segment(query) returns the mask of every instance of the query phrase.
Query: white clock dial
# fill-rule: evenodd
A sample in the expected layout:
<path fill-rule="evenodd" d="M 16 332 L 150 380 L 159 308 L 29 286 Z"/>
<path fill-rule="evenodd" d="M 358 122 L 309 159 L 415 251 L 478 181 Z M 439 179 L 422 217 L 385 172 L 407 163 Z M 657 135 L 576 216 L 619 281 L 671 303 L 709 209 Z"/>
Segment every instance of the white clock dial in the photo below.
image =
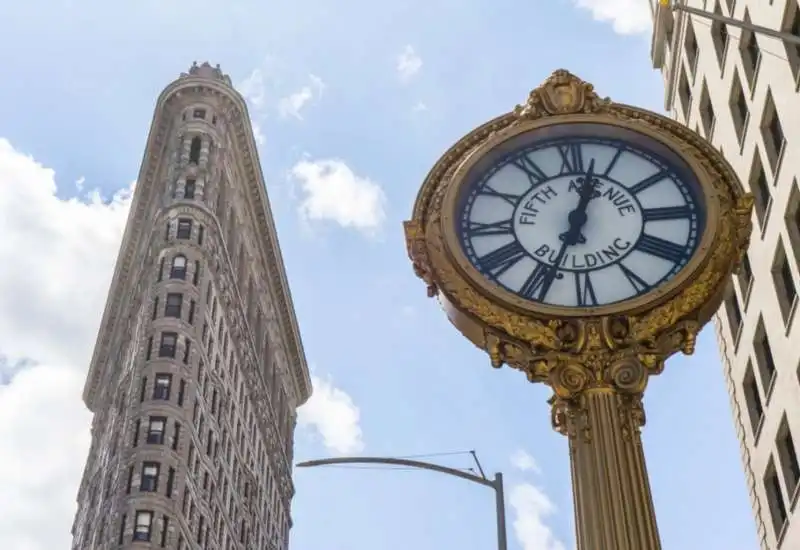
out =
<path fill-rule="evenodd" d="M 465 194 L 460 213 L 459 228 L 463 247 L 470 262 L 487 278 L 527 300 L 563 307 L 589 307 L 613 304 L 649 292 L 676 275 L 694 254 L 704 219 L 696 188 L 681 169 L 644 149 L 623 141 L 604 138 L 574 137 L 540 142 L 505 155 L 477 177 Z"/>

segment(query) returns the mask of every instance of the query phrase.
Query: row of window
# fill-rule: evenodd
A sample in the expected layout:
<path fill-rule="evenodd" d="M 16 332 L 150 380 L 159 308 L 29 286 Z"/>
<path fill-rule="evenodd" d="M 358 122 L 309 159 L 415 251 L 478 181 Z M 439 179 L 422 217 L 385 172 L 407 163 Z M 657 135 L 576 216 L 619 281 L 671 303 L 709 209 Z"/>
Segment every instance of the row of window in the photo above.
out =
<path fill-rule="evenodd" d="M 193 220 L 188 218 L 179 218 L 177 221 L 176 238 L 180 240 L 190 240 L 192 236 Z M 198 229 L 197 242 L 198 245 L 202 246 L 204 239 L 204 226 L 200 225 Z M 168 221 L 166 225 L 165 239 L 169 240 L 171 233 L 172 221 Z"/>
<path fill-rule="evenodd" d="M 180 280 L 185 281 L 187 276 L 187 257 L 181 254 L 178 254 L 172 258 L 170 265 L 169 276 L 169 280 Z M 196 286 L 198 285 L 202 271 L 200 261 L 194 261 L 194 271 L 192 280 L 192 284 Z M 160 261 L 159 269 L 157 277 L 157 282 L 162 282 L 166 258 L 165 256 Z M 191 223 L 188 230 L 189 239 L 191 235 Z"/>
<path fill-rule="evenodd" d="M 162 373 L 156 373 L 154 380 L 152 398 L 154 400 L 160 400 L 169 401 L 171 397 L 172 383 L 173 378 L 172 374 Z M 177 397 L 177 406 L 183 407 L 186 389 L 186 381 L 180 378 Z M 146 376 L 142 378 L 140 393 L 140 402 L 145 401 L 148 379 Z"/>
<path fill-rule="evenodd" d="M 174 332 L 162 332 L 160 336 L 160 341 L 158 349 L 157 357 L 173 359 L 176 358 L 178 341 L 178 333 Z M 184 364 L 188 364 L 191 350 L 191 345 L 192 341 L 187 335 L 184 339 L 184 350 L 182 359 Z M 154 341 L 153 335 L 148 340 L 145 356 L 145 360 L 150 360 L 152 356 Z"/>

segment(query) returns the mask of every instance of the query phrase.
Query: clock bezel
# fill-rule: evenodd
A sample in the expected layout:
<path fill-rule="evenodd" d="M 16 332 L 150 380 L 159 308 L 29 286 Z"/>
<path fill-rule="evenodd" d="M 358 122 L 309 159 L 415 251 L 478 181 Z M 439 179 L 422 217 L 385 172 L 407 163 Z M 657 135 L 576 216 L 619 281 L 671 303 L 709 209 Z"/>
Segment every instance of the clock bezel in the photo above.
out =
<path fill-rule="evenodd" d="M 704 266 L 716 236 L 720 205 L 707 180 L 711 177 L 699 161 L 678 150 L 660 134 L 646 125 L 601 114 L 584 115 L 572 114 L 554 116 L 533 120 L 524 120 L 498 131 L 472 151 L 470 155 L 459 164 L 448 178 L 448 184 L 442 200 L 441 217 L 441 230 L 447 254 L 458 270 L 484 297 L 519 312 L 546 318 L 598 317 L 637 313 L 658 306 L 676 295 L 689 283 Z M 514 141 L 535 133 L 546 133 L 550 130 L 569 133 L 568 127 L 578 124 L 602 126 L 638 134 L 662 147 L 678 161 L 683 163 L 697 184 L 696 197 L 698 208 L 703 208 L 704 222 L 696 250 L 684 267 L 670 279 L 650 291 L 638 296 L 610 304 L 591 307 L 558 306 L 527 300 L 487 278 L 469 260 L 462 246 L 459 228 L 460 206 L 474 181 L 473 174 L 481 163 L 486 163 L 488 158 L 498 158 L 517 148 L 508 146 Z M 508 151 L 502 152 L 504 146 L 509 147 Z M 579 137 L 592 137 L 588 134 Z"/>

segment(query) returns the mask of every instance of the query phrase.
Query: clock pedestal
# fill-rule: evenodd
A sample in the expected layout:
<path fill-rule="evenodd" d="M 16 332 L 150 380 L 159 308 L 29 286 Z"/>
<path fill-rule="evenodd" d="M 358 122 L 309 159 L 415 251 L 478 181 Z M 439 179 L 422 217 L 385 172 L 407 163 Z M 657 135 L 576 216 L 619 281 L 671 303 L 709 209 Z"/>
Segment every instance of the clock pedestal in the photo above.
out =
<path fill-rule="evenodd" d="M 601 387 L 586 390 L 570 400 L 553 398 L 553 427 L 569 438 L 570 459 L 573 484 L 578 550 L 660 550 L 661 548 L 639 429 L 645 421 L 640 394 L 632 394 L 609 387 Z"/>

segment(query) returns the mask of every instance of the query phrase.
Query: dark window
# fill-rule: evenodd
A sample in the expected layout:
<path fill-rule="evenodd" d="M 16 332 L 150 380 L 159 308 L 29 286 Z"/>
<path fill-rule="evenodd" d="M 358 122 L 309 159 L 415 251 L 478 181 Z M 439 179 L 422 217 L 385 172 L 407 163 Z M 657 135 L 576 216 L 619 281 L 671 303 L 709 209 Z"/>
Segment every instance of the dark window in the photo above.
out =
<path fill-rule="evenodd" d="M 186 257 L 182 255 L 178 255 L 173 258 L 171 268 L 170 274 L 170 278 L 173 279 L 185 280 L 186 274 L 186 270 L 187 264 Z"/>
<path fill-rule="evenodd" d="M 152 336 L 148 338 L 148 341 L 146 351 L 146 360 L 148 360 L 151 358 L 153 345 L 153 338 Z"/>
<path fill-rule="evenodd" d="M 132 446 L 135 447 L 138 445 L 139 432 L 140 432 L 141 425 L 141 421 L 142 420 L 138 419 L 135 421 L 133 435 Z"/>
<path fill-rule="evenodd" d="M 204 238 L 204 226 L 201 225 L 198 230 L 198 245 L 202 246 Z"/>
<path fill-rule="evenodd" d="M 194 109 L 193 114 L 193 118 L 198 119 L 205 119 L 206 117 L 206 110 L 204 109 Z"/>
<path fill-rule="evenodd" d="M 151 535 L 153 512 L 149 511 L 137 511 L 135 518 L 136 519 L 133 537 L 133 541 L 150 541 Z"/>
<path fill-rule="evenodd" d="M 195 300 L 191 300 L 190 303 L 189 311 L 188 316 L 188 322 L 189 324 L 193 324 L 195 315 L 196 304 Z"/>
<path fill-rule="evenodd" d="M 177 404 L 182 407 L 184 402 L 185 392 L 186 383 L 182 378 L 179 383 L 179 388 L 177 400 Z"/>
<path fill-rule="evenodd" d="M 757 148 L 754 152 L 754 157 L 750 177 L 749 184 L 755 200 L 754 208 L 759 222 L 762 226 L 765 222 L 766 216 L 771 203 L 771 195 L 768 183 Z"/>
<path fill-rule="evenodd" d="M 171 222 L 169 221 L 166 223 L 165 240 L 169 240 L 170 236 L 171 228 Z"/>
<path fill-rule="evenodd" d="M 177 334 L 173 332 L 165 332 L 161 334 L 161 341 L 159 351 L 159 357 L 164 357 L 173 358 L 175 357 L 177 341 Z"/>
<path fill-rule="evenodd" d="M 196 287 L 198 284 L 201 273 L 201 266 L 200 261 L 195 261 L 195 267 L 193 277 L 193 283 Z"/>
<path fill-rule="evenodd" d="M 756 336 L 754 340 L 753 347 L 756 357 L 756 362 L 764 389 L 767 396 L 770 394 L 772 383 L 776 373 L 776 367 L 769 340 L 762 318 L 759 320 L 756 331 Z"/>
<path fill-rule="evenodd" d="M 777 446 L 785 484 L 788 495 L 793 495 L 800 481 L 800 461 L 799 463 L 796 449 L 786 416 L 784 415 L 779 428 L 777 442 Z"/>
<path fill-rule="evenodd" d="M 175 469 L 171 466 L 168 471 L 168 475 L 166 485 L 166 495 L 168 498 L 172 498 L 173 494 L 174 487 Z"/>
<path fill-rule="evenodd" d="M 196 179 L 187 179 L 185 183 L 184 194 L 185 199 L 194 199 L 195 195 L 196 183 Z"/>
<path fill-rule="evenodd" d="M 150 417 L 149 420 L 147 439 L 147 444 L 163 444 L 164 440 L 164 434 L 166 418 L 162 417 Z"/>
<path fill-rule="evenodd" d="M 158 296 L 156 296 L 153 301 L 153 309 L 151 319 L 154 320 L 156 319 L 158 315 L 159 303 L 160 301 Z"/>
<path fill-rule="evenodd" d="M 744 393 L 751 423 L 751 427 L 754 434 L 758 434 L 764 411 L 762 400 L 757 380 L 753 371 L 752 363 L 748 361 L 743 384 Z"/>
<path fill-rule="evenodd" d="M 189 162 L 197 164 L 199 161 L 202 143 L 200 137 L 194 137 L 191 142 L 189 156 Z"/>
<path fill-rule="evenodd" d="M 157 276 L 157 282 L 159 282 L 162 280 L 165 261 L 165 257 L 162 257 L 159 264 L 159 268 Z"/>
<path fill-rule="evenodd" d="M 172 375 L 168 374 L 156 374 L 153 395 L 153 399 L 160 400 L 169 400 L 171 387 Z"/>
<path fill-rule="evenodd" d="M 166 547 L 169 523 L 169 517 L 163 514 L 162 518 L 162 522 L 160 540 L 160 544 L 161 548 Z"/>
<path fill-rule="evenodd" d="M 173 450 L 177 450 L 179 443 L 181 428 L 181 424 L 175 420 L 174 426 L 173 437 L 171 446 Z"/>
<path fill-rule="evenodd" d="M 134 467 L 132 464 L 129 468 L 126 489 L 126 494 L 130 494 L 132 486 L 133 475 L 134 471 Z"/>
<path fill-rule="evenodd" d="M 764 484 L 773 525 L 775 536 L 778 537 L 782 531 L 787 519 L 787 511 L 781 489 L 779 478 L 775 468 L 774 460 L 771 457 L 767 469 L 764 479 Z"/>
<path fill-rule="evenodd" d="M 165 309 L 164 313 L 165 317 L 180 318 L 181 315 L 183 296 L 181 293 L 169 293 L 166 297 Z"/>
<path fill-rule="evenodd" d="M 153 462 L 144 462 L 142 468 L 140 484 L 140 491 L 147 492 L 156 492 L 158 487 L 158 480 L 160 469 L 159 463 Z"/>
<path fill-rule="evenodd" d="M 178 239 L 186 240 L 191 238 L 192 224 L 192 220 L 188 219 L 178 219 L 177 236 Z"/>
<path fill-rule="evenodd" d="M 118 537 L 118 544 L 123 544 L 124 540 L 124 535 L 126 524 L 126 515 L 122 514 L 120 522 L 120 525 Z"/>
<path fill-rule="evenodd" d="M 141 381 L 140 392 L 140 402 L 143 402 L 145 396 L 147 384 L 147 377 L 143 377 Z"/>
<path fill-rule="evenodd" d="M 184 364 L 188 364 L 190 355 L 191 345 L 191 340 L 187 337 L 186 336 L 185 343 L 183 362 Z"/>

